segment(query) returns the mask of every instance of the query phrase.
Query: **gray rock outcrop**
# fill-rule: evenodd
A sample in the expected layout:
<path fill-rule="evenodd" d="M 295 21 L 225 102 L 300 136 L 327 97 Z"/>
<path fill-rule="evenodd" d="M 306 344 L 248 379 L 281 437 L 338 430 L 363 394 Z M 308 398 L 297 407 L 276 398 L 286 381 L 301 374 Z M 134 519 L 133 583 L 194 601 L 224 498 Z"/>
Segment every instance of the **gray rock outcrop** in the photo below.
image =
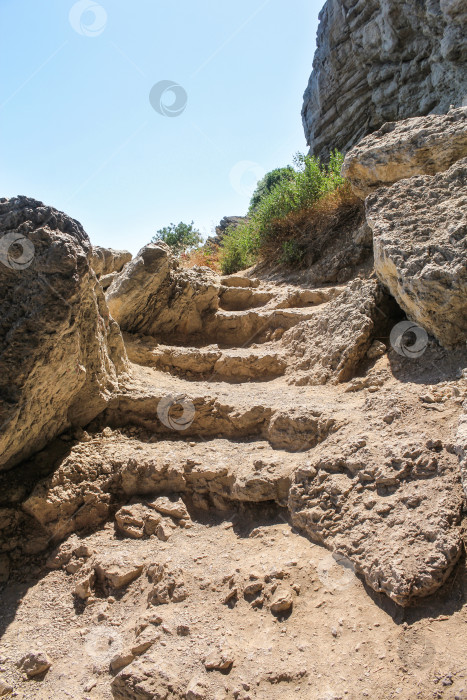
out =
<path fill-rule="evenodd" d="M 375 267 L 378 276 L 410 318 L 419 324 L 448 348 L 467 341 L 467 263 L 466 259 L 467 219 L 466 197 L 467 191 L 467 158 L 455 163 L 448 171 L 432 176 L 421 176 L 402 180 L 388 188 L 382 188 L 366 199 L 367 220 L 373 231 L 374 241 Z"/>
<path fill-rule="evenodd" d="M 376 132 L 366 137 L 350 150 L 346 156 L 341 173 L 348 179 L 355 194 L 363 199 L 381 186 L 388 186 L 402 179 L 418 175 L 432 175 L 446 170 L 457 161 L 467 156 L 467 107 L 452 110 L 446 115 L 433 115 L 425 117 L 417 117 L 397 122 L 388 123 Z"/>
<path fill-rule="evenodd" d="M 465 30 L 467 11 L 465 0 L 363 0 L 328 0 L 321 11 L 312 75 L 305 93 L 302 115 L 306 138 L 312 152 L 325 158 L 334 147 L 344 152 L 366 135 L 381 127 L 383 123 L 431 113 L 446 113 L 451 105 L 461 106 L 467 98 L 467 37 Z"/>
<path fill-rule="evenodd" d="M 0 469 L 7 469 L 41 448 L 70 425 L 84 426 L 103 410 L 118 385 L 118 375 L 126 370 L 126 355 L 118 326 L 109 314 L 102 290 L 90 265 L 91 245 L 88 237 L 80 224 L 63 213 L 30 198 L 0 199 Z"/>
<path fill-rule="evenodd" d="M 93 246 L 92 249 L 91 266 L 97 276 L 104 276 L 112 273 L 119 272 L 123 269 L 124 265 L 132 259 L 132 256 L 130 252 L 123 250 L 116 250 L 109 248 L 105 248 L 98 246 Z"/>
<path fill-rule="evenodd" d="M 162 243 L 155 244 L 151 243 L 143 248 L 116 278 L 108 289 L 106 297 L 111 313 L 125 331 L 159 336 L 183 334 L 188 335 L 202 331 L 204 319 L 218 308 L 218 298 L 220 277 L 207 268 L 182 269 L 166 244 Z"/>

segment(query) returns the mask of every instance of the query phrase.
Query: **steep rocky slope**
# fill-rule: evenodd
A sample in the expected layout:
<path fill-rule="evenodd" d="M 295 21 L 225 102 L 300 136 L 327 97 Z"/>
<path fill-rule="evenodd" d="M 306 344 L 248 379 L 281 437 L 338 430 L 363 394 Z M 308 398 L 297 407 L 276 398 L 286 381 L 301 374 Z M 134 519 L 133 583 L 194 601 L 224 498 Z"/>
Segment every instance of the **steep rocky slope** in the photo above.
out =
<path fill-rule="evenodd" d="M 166 245 L 148 244 L 130 261 L 112 252 L 101 256 L 114 268 L 110 284 L 91 269 L 91 245 L 81 226 L 63 214 L 27 198 L 0 201 L 0 286 L 4 290 L 0 393 L 7 419 L 0 427 L 7 469 L 0 473 L 0 696 L 94 700 L 234 700 L 378 698 L 466 699 L 467 574 L 464 551 L 467 482 L 466 209 L 465 111 L 459 108 L 442 117 L 426 117 L 386 126 L 347 155 L 351 185 L 361 198 L 345 221 L 335 218 L 335 230 L 320 232 L 320 251 L 303 274 L 268 273 L 263 266 L 223 278 L 205 268 L 182 269 Z M 80 360 L 76 373 L 68 374 L 69 360 Z"/>
<path fill-rule="evenodd" d="M 411 698 L 415 686 L 427 697 L 440 688 L 461 692 L 465 685 L 463 644 L 447 652 L 450 635 L 463 635 L 467 579 L 462 551 L 462 495 L 455 442 L 467 383 L 457 369 L 467 364 L 465 350 L 443 353 L 434 341 L 417 361 L 404 358 L 373 339 L 370 322 L 367 342 L 359 347 L 358 375 L 338 384 L 339 369 L 329 365 L 330 382 L 297 388 L 293 354 L 281 338 L 303 324 L 313 329 L 316 313 L 335 315 L 340 296 L 345 296 L 340 324 L 334 325 L 334 341 L 355 322 L 347 306 L 352 287 L 309 290 L 239 275 L 221 280 L 219 306 L 226 291 L 229 306 L 243 307 L 230 313 L 230 323 L 241 324 L 249 299 L 264 316 L 260 334 L 249 338 L 238 351 L 232 344 L 202 343 L 196 334 L 175 346 L 160 345 L 156 337 L 124 335 L 133 370 L 105 411 L 83 431 L 65 433 L 41 453 L 10 473 L 2 483 L 2 550 L 9 553 L 11 575 L 1 605 L 6 627 L 2 642 L 4 682 L 25 698 L 271 698 L 359 697 L 362 693 Z M 294 328 L 282 334 L 283 300 L 306 303 L 309 321 L 296 316 Z M 420 598 L 438 589 L 455 568 L 455 574 L 436 597 Z"/>
<path fill-rule="evenodd" d="M 467 98 L 467 40 L 465 31 L 467 8 L 464 0 L 430 0 L 423 2 L 415 0 L 327 0 L 321 13 L 312 73 L 304 97 L 302 116 L 307 141 L 313 154 L 326 157 L 333 147 L 345 152 L 363 137 L 381 127 L 383 123 L 431 113 L 446 113 L 451 105 L 461 106 Z"/>

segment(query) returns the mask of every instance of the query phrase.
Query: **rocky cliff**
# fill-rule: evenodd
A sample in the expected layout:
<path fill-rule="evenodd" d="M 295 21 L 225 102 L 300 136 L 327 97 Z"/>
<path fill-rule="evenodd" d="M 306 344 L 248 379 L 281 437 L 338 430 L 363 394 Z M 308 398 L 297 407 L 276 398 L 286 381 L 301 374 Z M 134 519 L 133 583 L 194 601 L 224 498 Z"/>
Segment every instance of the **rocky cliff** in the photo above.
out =
<path fill-rule="evenodd" d="M 467 20 L 467 4 L 461 0 L 328 0 L 321 11 L 312 75 L 304 95 L 302 115 L 306 138 L 312 152 L 323 157 L 334 147 L 345 151 L 366 135 L 381 127 L 383 123 L 420 115 L 447 112 L 450 105 L 461 106 L 467 98 L 467 41 L 464 27 Z"/>

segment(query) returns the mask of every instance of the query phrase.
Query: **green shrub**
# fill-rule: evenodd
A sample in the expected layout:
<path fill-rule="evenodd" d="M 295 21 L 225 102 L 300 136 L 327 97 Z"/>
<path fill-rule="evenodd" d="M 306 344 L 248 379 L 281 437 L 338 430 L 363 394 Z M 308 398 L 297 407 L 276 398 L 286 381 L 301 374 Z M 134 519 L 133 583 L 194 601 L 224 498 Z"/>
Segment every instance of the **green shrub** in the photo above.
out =
<path fill-rule="evenodd" d="M 301 262 L 302 262 L 306 252 L 302 245 L 300 245 L 297 241 L 293 240 L 289 240 L 282 243 L 282 254 L 279 261 L 283 264 L 293 266 L 299 266 Z"/>
<path fill-rule="evenodd" d="M 248 222 L 235 227 L 229 227 L 225 232 L 221 246 L 221 252 L 220 259 L 221 269 L 224 274 L 230 274 L 253 265 L 257 258 L 258 254 L 258 242 L 255 236 L 254 227 Z"/>
<path fill-rule="evenodd" d="M 191 224 L 185 224 L 183 221 L 176 225 L 172 223 L 168 226 L 157 231 L 151 242 L 155 243 L 160 241 L 164 242 L 170 246 L 176 254 L 180 254 L 197 247 L 202 243 L 202 237 L 200 231 L 194 228 L 194 223 L 192 220 Z"/>
<path fill-rule="evenodd" d="M 296 172 L 289 164 L 288 166 L 274 169 L 268 173 L 259 181 L 250 201 L 249 212 L 250 214 L 254 212 L 264 197 L 268 195 L 282 180 L 290 180 L 294 178 Z"/>
<path fill-rule="evenodd" d="M 262 248 L 268 248 L 277 235 L 284 236 L 282 228 L 276 224 L 294 213 L 311 209 L 319 199 L 342 186 L 344 181 L 340 174 L 344 156 L 337 151 L 333 151 L 328 165 L 322 165 L 318 158 L 298 153 L 294 158 L 294 169 L 291 169 L 291 176 L 281 176 L 276 184 L 259 198 L 255 208 L 250 214 L 249 219 L 234 230 L 226 232 L 222 243 L 221 266 L 224 273 L 228 274 L 252 265 L 261 253 Z M 281 262 L 287 261 L 288 264 L 298 264 L 303 257 L 296 246 L 283 244 Z M 299 236 L 301 232 L 291 229 L 289 235 L 289 240 Z M 282 171 L 287 169 L 277 169 Z"/>

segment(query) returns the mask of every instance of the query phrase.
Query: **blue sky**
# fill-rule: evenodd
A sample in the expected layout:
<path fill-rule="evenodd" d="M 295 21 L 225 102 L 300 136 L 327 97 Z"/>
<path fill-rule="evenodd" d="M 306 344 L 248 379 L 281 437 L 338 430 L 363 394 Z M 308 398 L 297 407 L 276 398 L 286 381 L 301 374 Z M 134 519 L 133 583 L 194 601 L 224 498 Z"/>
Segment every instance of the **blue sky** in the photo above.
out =
<path fill-rule="evenodd" d="M 294 152 L 307 150 L 300 115 L 303 94 L 311 69 L 321 0 L 234 0 L 101 0 L 70 0 L 0 0 L 0 196 L 30 195 L 60 209 L 80 221 L 95 244 L 138 251 L 158 229 L 171 222 L 194 220 L 205 236 L 224 215 L 245 214 L 255 181 L 270 169 L 291 162 Z M 154 85 L 153 100 L 156 109 L 150 104 L 149 95 Z M 177 86 L 176 93 L 166 87 L 169 83 Z"/>

